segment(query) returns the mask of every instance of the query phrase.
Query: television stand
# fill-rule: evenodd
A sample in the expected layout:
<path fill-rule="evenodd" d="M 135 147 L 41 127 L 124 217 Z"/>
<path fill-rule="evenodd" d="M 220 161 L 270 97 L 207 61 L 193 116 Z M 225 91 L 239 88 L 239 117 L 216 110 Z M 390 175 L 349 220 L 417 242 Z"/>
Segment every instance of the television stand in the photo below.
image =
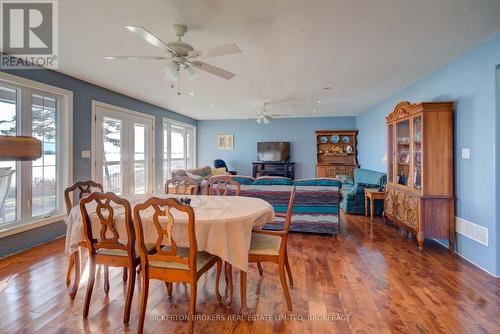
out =
<path fill-rule="evenodd" d="M 291 162 L 283 161 L 257 161 L 252 163 L 253 165 L 253 177 L 255 178 L 263 176 L 276 176 L 285 177 L 289 178 L 293 180 L 295 177 L 295 163 Z"/>

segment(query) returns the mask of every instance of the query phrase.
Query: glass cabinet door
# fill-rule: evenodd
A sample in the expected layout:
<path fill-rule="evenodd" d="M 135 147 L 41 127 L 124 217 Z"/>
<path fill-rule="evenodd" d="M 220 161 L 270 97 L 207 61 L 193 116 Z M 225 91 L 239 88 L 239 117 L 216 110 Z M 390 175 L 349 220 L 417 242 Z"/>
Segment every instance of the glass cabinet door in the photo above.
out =
<path fill-rule="evenodd" d="M 393 182 L 394 168 L 394 162 L 393 151 L 394 153 L 393 147 L 394 143 L 393 139 L 394 139 L 393 125 L 392 124 L 388 126 L 387 143 L 387 154 L 386 158 L 387 162 L 387 172 L 388 182 Z"/>
<path fill-rule="evenodd" d="M 408 181 L 410 169 L 410 143 L 409 120 L 404 120 L 396 124 L 396 154 L 395 158 L 396 162 L 396 182 L 401 185 L 406 186 L 410 183 Z"/>
<path fill-rule="evenodd" d="M 422 117 L 420 116 L 413 119 L 413 185 L 415 189 L 421 189 L 422 185 L 421 186 L 421 181 L 422 147 Z"/>

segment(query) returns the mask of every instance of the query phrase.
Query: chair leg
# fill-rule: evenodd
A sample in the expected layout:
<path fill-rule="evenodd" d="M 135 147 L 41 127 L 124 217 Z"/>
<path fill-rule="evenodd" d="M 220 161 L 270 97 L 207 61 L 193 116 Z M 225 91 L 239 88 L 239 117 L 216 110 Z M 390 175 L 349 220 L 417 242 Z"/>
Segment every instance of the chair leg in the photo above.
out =
<path fill-rule="evenodd" d="M 94 283 L 95 279 L 95 272 L 96 268 L 94 259 L 91 257 L 89 257 L 89 275 L 88 279 L 86 295 L 84 303 L 83 313 L 83 317 L 85 320 L 88 316 L 89 311 L 89 307 L 93 290 Z"/>
<path fill-rule="evenodd" d="M 73 269 L 75 265 L 75 255 L 76 254 L 72 253 L 69 258 L 69 262 L 66 277 L 66 285 L 68 288 L 71 282 L 71 276 Z"/>
<path fill-rule="evenodd" d="M 173 283 L 169 282 L 165 282 L 166 287 L 168 296 L 171 297 L 172 295 L 172 291 Z"/>
<path fill-rule="evenodd" d="M 284 265 L 285 260 L 284 259 L 280 259 L 279 268 L 279 274 L 282 287 L 285 297 L 288 311 L 292 312 L 292 304 L 288 286 L 285 275 L 285 263 Z"/>
<path fill-rule="evenodd" d="M 225 268 L 226 294 L 226 306 L 227 308 L 231 308 L 233 292 L 233 287 L 232 270 L 232 266 L 229 262 L 225 262 Z"/>
<path fill-rule="evenodd" d="M 143 333 L 144 326 L 145 316 L 147 305 L 148 296 L 149 288 L 149 279 L 147 275 L 146 270 L 142 270 L 142 278 L 143 284 L 142 282 L 141 301 L 141 306 L 139 318 L 138 333 L 141 334 Z"/>
<path fill-rule="evenodd" d="M 260 262 L 257 262 L 257 265 L 260 277 L 261 276 L 263 276 L 263 268 Z"/>
<path fill-rule="evenodd" d="M 191 334 L 193 333 L 194 321 L 194 317 L 196 313 L 196 306 L 197 286 L 197 282 L 196 280 L 192 282 L 191 283 L 190 301 L 189 312 L 188 329 L 188 333 Z"/>
<path fill-rule="evenodd" d="M 124 311 L 124 316 L 123 323 L 126 324 L 129 322 L 130 317 L 130 313 L 131 307 L 134 291 L 136 275 L 135 272 L 135 268 L 132 264 L 129 268 L 123 268 L 130 271 L 130 278 L 128 282 L 126 301 Z"/>
<path fill-rule="evenodd" d="M 106 265 L 104 265 L 104 290 L 105 294 L 108 294 L 110 289 L 109 278 L 109 267 Z"/>
<path fill-rule="evenodd" d="M 295 286 L 294 285 L 293 283 L 293 279 L 289 263 L 287 251 L 285 254 L 285 265 L 289 280 L 290 286 L 291 287 Z"/>
<path fill-rule="evenodd" d="M 217 304 L 220 304 L 222 300 L 222 299 L 219 288 L 221 272 L 222 268 L 222 260 L 220 259 L 219 258 L 216 264 L 217 265 L 216 272 L 215 292 L 216 296 Z"/>
<path fill-rule="evenodd" d="M 125 268 L 123 268 L 122 279 L 123 283 L 127 283 L 128 275 L 128 268 L 123 267 Z"/>
<path fill-rule="evenodd" d="M 70 291 L 70 297 L 73 301 L 76 296 L 79 286 L 81 271 L 81 263 L 80 250 L 77 250 L 74 254 L 73 252 L 74 258 L 74 265 L 75 273 L 73 283 L 73 285 Z"/>

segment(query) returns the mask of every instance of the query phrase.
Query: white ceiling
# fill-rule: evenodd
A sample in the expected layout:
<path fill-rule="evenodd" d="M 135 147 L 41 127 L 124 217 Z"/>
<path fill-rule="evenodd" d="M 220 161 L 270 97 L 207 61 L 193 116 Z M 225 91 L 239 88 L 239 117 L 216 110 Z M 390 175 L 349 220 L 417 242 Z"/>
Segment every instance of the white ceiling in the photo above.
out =
<path fill-rule="evenodd" d="M 248 118 L 256 113 L 262 102 L 271 101 L 270 111 L 292 117 L 357 115 L 476 45 L 500 32 L 500 0 L 341 0 L 203 0 L 197 1 L 65 0 L 59 1 L 60 43 L 59 71 L 197 119 Z M 189 30 L 183 39 L 198 49 L 234 42 L 242 49 L 242 53 L 201 60 L 236 73 L 236 77 L 229 81 L 201 72 L 195 80 L 189 81 L 186 76 L 181 77 L 181 97 L 163 79 L 162 61 L 109 61 L 102 58 L 106 55 L 161 55 L 161 51 L 143 41 L 125 29 L 125 25 L 143 26 L 165 41 L 175 40 L 171 26 L 175 23 L 187 24 Z M 289 101 L 276 104 L 272 101 Z M 326 92 L 325 86 L 333 87 Z"/>

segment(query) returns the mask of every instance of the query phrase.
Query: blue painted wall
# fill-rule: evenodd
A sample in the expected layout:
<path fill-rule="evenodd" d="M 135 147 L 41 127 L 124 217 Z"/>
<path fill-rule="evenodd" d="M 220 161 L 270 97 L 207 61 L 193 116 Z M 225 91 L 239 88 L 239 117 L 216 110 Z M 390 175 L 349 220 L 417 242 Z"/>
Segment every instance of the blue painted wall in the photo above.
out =
<path fill-rule="evenodd" d="M 42 69 L 44 70 L 1 70 L 4 72 L 64 89 L 73 91 L 73 180 L 81 180 L 90 179 L 91 173 L 91 159 L 81 159 L 81 150 L 91 150 L 91 101 L 95 100 L 136 111 L 155 116 L 156 142 L 155 149 L 157 157 L 163 157 L 163 147 L 162 118 L 166 117 L 186 123 L 195 125 L 197 121 L 192 119 L 153 105 L 69 76 L 54 71 Z M 22 250 L 51 239 L 55 236 L 62 235 L 65 231 L 64 224 L 51 225 L 37 229 L 37 233 L 24 233 L 1 239 L 0 248 L 0 257 Z M 156 159 L 156 184 L 162 184 L 162 159 Z"/>
<path fill-rule="evenodd" d="M 497 260 L 497 276 L 500 271 L 500 187 L 498 185 L 500 178 L 500 65 L 498 65 L 496 69 L 496 169 L 497 173 L 496 178 L 496 193 L 497 203 L 496 208 L 497 238 L 497 242 L 496 244 L 497 248 L 496 252 Z"/>
<path fill-rule="evenodd" d="M 468 259 L 493 273 L 500 274 L 499 251 L 498 244 L 500 219 L 497 219 L 496 204 L 500 204 L 496 188 L 497 173 L 494 165 L 498 160 L 498 146 L 500 138 L 495 128 L 498 123 L 497 108 L 495 104 L 497 66 L 500 62 L 500 34 L 467 53 L 363 113 L 356 118 L 356 125 L 359 131 L 359 142 L 358 146 L 360 162 L 364 167 L 382 171 L 386 169 L 382 161 L 385 150 L 385 116 L 390 113 L 399 101 L 408 100 L 412 102 L 425 101 L 445 101 L 450 100 L 455 102 L 454 122 L 455 144 L 455 172 L 456 212 L 457 216 L 489 228 L 489 246 L 487 247 L 460 235 L 457 241 L 458 252 Z M 461 148 L 471 148 L 471 160 L 461 160 Z M 497 160 L 494 156 L 497 151 Z"/>
<path fill-rule="evenodd" d="M 320 117 L 318 118 L 300 118 L 276 119 L 267 125 L 259 124 L 254 120 L 233 120 L 197 121 L 198 162 L 199 166 L 208 165 L 213 166 L 213 160 L 217 158 L 225 160 L 231 170 L 235 170 L 242 175 L 252 175 L 252 161 L 257 160 L 257 142 L 268 141 L 291 141 L 291 160 L 296 163 L 296 178 L 315 177 L 316 151 L 315 131 L 334 129 L 342 130 L 355 129 L 355 117 Z M 216 145 L 216 134 L 234 134 L 234 151 L 218 151 Z"/>

